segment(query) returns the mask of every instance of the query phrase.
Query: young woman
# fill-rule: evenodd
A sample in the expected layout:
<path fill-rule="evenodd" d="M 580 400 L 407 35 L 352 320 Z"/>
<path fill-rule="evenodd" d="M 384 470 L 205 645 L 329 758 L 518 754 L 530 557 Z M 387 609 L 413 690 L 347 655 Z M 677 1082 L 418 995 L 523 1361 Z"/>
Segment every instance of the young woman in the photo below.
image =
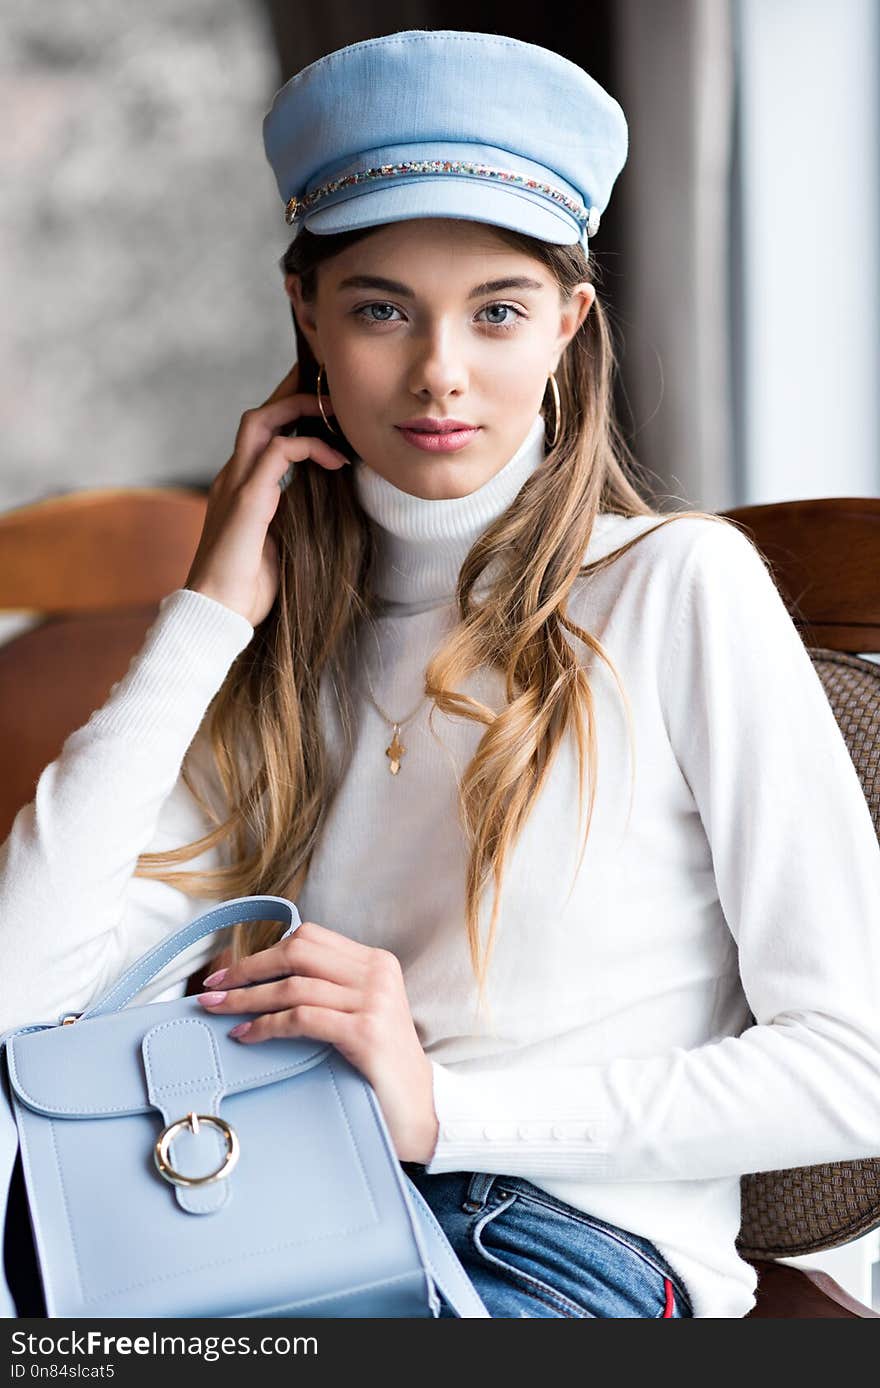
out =
<path fill-rule="evenodd" d="M 745 1316 L 754 1304 L 755 1270 L 737 1253 L 742 1173 L 870 1156 L 880 1150 L 880 851 L 854 766 L 809 657 L 757 548 L 730 522 L 695 511 L 663 515 L 640 496 L 612 414 L 613 345 L 588 244 L 627 153 L 623 112 L 584 71 L 550 51 L 496 35 L 410 30 L 340 50 L 299 73 L 278 92 L 265 124 L 266 148 L 296 234 L 281 262 L 298 332 L 299 361 L 261 406 L 244 411 L 232 456 L 211 483 L 203 535 L 185 586 L 168 596 L 127 674 L 43 774 L 2 850 L 0 1028 L 79 1013 L 144 950 L 216 901 L 264 891 L 296 900 L 304 924 L 282 944 L 276 923 L 235 925 L 179 957 L 133 1003 L 180 997 L 189 984 L 207 1010 L 252 1013 L 240 1044 L 305 1034 L 333 1042 L 375 1087 L 399 1158 L 431 1204 L 493 1316 Z"/>

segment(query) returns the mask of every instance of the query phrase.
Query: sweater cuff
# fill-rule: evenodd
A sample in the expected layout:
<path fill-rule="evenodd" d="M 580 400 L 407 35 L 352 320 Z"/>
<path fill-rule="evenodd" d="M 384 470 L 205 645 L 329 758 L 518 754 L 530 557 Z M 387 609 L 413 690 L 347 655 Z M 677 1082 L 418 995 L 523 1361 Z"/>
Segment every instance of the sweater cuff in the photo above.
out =
<path fill-rule="evenodd" d="M 609 1116 L 603 1106 L 598 1085 L 591 1095 L 587 1068 L 579 1067 L 567 1075 L 565 1070 L 460 1074 L 432 1060 L 434 1106 L 440 1128 L 435 1149 L 424 1169 L 429 1174 L 457 1171 L 477 1171 L 521 1175 L 527 1179 L 548 1176 L 600 1179 L 609 1173 L 611 1161 L 608 1148 Z"/>
<path fill-rule="evenodd" d="M 180 588 L 166 595 L 139 651 L 131 659 L 126 674 L 113 685 L 105 703 L 93 712 L 81 733 L 92 731 L 138 740 L 160 729 L 175 729 L 188 746 L 197 731 L 207 708 L 227 674 L 233 660 L 250 641 L 255 629 L 245 617 L 218 601 L 188 588 Z"/>

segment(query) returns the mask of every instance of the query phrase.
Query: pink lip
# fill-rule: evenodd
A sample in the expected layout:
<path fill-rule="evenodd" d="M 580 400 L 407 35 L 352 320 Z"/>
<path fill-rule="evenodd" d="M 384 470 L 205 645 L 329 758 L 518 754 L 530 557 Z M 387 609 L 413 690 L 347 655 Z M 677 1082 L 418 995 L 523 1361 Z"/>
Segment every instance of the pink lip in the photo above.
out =
<path fill-rule="evenodd" d="M 421 432 L 447 432 L 453 430 L 460 430 L 477 427 L 468 422 L 452 417 L 441 418 L 425 416 L 423 417 L 414 417 L 408 421 L 401 421 L 399 427 L 411 429 Z"/>
<path fill-rule="evenodd" d="M 421 432 L 395 425 L 408 443 L 425 451 L 443 453 L 457 451 L 467 445 L 480 431 L 480 426 L 445 432 Z"/>

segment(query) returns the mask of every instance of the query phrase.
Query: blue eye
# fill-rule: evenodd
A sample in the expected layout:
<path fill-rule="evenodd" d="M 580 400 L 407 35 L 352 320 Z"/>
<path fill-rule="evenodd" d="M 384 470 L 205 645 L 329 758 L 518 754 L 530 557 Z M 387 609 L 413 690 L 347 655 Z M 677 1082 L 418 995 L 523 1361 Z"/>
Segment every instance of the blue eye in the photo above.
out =
<path fill-rule="evenodd" d="M 371 303 L 360 308 L 355 311 L 356 316 L 366 315 L 370 309 L 377 308 L 393 308 L 392 305 L 384 303 Z M 371 323 L 394 321 L 386 318 L 378 319 L 370 317 L 365 320 Z"/>
<path fill-rule="evenodd" d="M 513 306 L 505 303 L 495 303 L 487 307 L 483 312 L 495 309 L 503 309 L 516 315 L 515 318 L 504 323 L 492 323 L 488 325 L 497 328 L 503 331 L 509 330 L 516 327 L 519 319 L 523 318 L 525 315 Z"/>
<path fill-rule="evenodd" d="M 519 320 L 526 317 L 524 313 L 512 305 L 505 303 L 492 303 L 479 312 L 485 313 L 491 310 L 503 309 L 516 316 L 511 321 L 500 323 L 490 323 L 486 326 L 500 332 L 508 332 L 516 328 Z M 360 316 L 368 325 L 397 321 L 389 317 L 374 318 L 370 312 L 374 309 L 389 309 L 393 312 L 399 312 L 394 305 L 383 301 L 374 301 L 355 310 L 355 316 Z"/>

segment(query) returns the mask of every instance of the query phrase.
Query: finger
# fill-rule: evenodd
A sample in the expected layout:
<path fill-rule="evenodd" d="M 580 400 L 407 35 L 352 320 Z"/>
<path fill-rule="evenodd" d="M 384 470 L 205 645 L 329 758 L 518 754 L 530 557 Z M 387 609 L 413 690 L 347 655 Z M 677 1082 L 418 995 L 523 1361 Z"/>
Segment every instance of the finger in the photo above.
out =
<path fill-rule="evenodd" d="M 292 1010 L 272 1013 L 258 1017 L 249 1024 L 247 1032 L 234 1038 L 246 1045 L 274 1037 L 308 1037 L 334 1044 L 343 1054 L 353 1046 L 356 1014 L 315 1006 L 302 1006 Z"/>
<path fill-rule="evenodd" d="M 307 423 L 301 434 L 289 435 L 277 432 L 284 426 L 304 417 L 318 415 L 317 402 L 311 397 L 299 395 L 289 397 L 257 410 L 246 411 L 242 417 L 237 434 L 234 453 L 220 474 L 226 486 L 238 489 L 251 477 L 260 461 L 266 457 L 270 446 L 277 439 L 279 448 L 300 443 L 302 451 L 286 452 L 281 455 L 288 463 L 301 461 L 310 456 L 312 443 L 325 461 L 322 465 L 340 469 L 349 462 L 345 455 L 312 433 Z M 277 480 L 285 474 L 286 464 L 278 473 Z"/>
<path fill-rule="evenodd" d="M 289 975 L 282 979 L 224 990 L 213 990 L 209 993 L 195 995 L 200 1004 L 212 1013 L 273 1012 L 292 1008 L 303 1004 L 333 1007 L 341 1011 L 353 1011 L 362 1005 L 362 995 L 357 989 L 318 977 L 299 975 Z"/>
<path fill-rule="evenodd" d="M 354 988 L 362 988 L 366 976 L 365 963 L 356 950 L 350 950 L 346 946 L 353 943 L 331 931 L 327 932 L 332 938 L 328 940 L 313 939 L 305 936 L 280 942 L 286 973 L 313 978 L 323 978 L 334 983 Z"/>
<path fill-rule="evenodd" d="M 255 410 L 247 411 L 243 414 L 239 432 L 259 434 L 261 431 L 270 432 L 301 416 L 319 416 L 320 412 L 317 396 L 300 392 L 296 392 L 266 402 Z M 321 397 L 327 406 L 329 397 L 325 395 Z"/>
<path fill-rule="evenodd" d="M 247 540 L 252 525 L 257 544 L 259 527 L 263 527 L 262 536 L 265 537 L 265 528 L 278 506 L 277 488 L 284 489 L 298 470 L 307 460 L 328 471 L 341 471 L 347 462 L 344 456 L 323 440 L 313 436 L 293 436 L 275 435 L 253 465 L 237 481 L 233 478 L 229 485 L 235 485 L 237 498 L 247 493 L 255 498 L 255 504 L 247 509 L 251 514 L 241 520 L 240 535 Z M 264 506 L 272 508 L 264 515 Z"/>
<path fill-rule="evenodd" d="M 299 937 L 299 929 L 296 935 L 241 960 L 230 968 L 220 983 L 211 986 L 225 990 L 284 979 L 294 975 L 323 979 L 335 984 L 352 988 L 363 988 L 366 976 L 365 962 L 358 955 L 339 948 L 332 944 Z"/>
<path fill-rule="evenodd" d="M 281 944 L 298 942 L 298 947 L 302 948 L 306 942 L 332 949 L 342 955 L 347 954 L 355 958 L 364 958 L 372 952 L 372 948 L 339 931 L 313 921 L 303 921 L 293 935 L 277 943 Z"/>
<path fill-rule="evenodd" d="M 221 986 L 225 988 L 286 976 L 292 972 L 300 972 L 323 976 L 342 983 L 352 980 L 344 961 L 366 962 L 371 949 L 338 932 L 311 921 L 305 921 L 298 926 L 294 933 L 255 953 L 244 957 L 226 969 Z M 335 977 L 334 966 L 342 971 L 343 976 Z"/>
<path fill-rule="evenodd" d="M 278 484 L 293 463 L 292 473 L 296 472 L 298 464 L 308 460 L 323 468 L 336 471 L 342 469 L 348 461 L 343 455 L 324 440 L 312 435 L 288 435 L 278 434 L 272 438 L 255 465 L 250 476 L 259 480 L 264 473 Z M 245 479 L 244 486 L 251 479 Z"/>

